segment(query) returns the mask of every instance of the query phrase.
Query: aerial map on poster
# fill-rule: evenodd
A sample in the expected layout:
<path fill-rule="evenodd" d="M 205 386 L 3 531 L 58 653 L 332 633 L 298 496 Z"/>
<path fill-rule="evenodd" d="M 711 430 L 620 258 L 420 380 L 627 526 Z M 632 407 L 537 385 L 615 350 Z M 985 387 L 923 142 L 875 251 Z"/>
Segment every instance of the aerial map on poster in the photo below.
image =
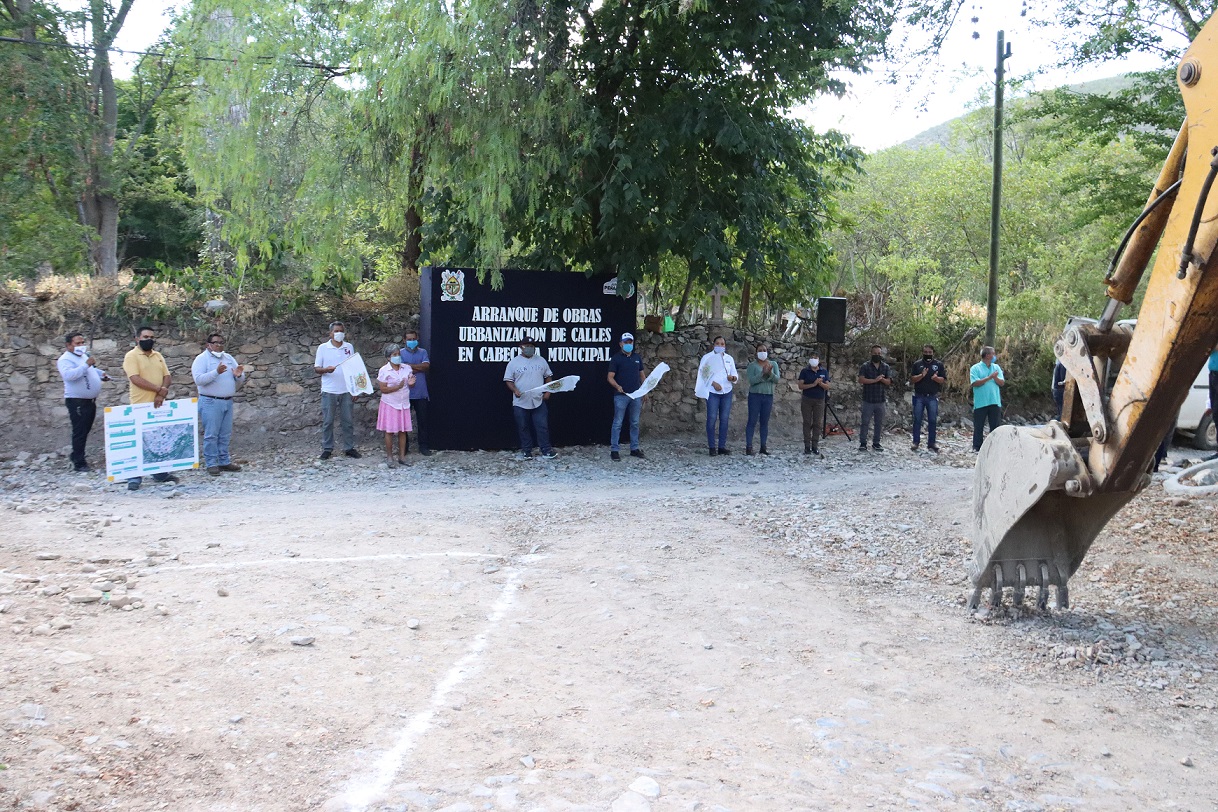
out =
<path fill-rule="evenodd" d="M 166 401 L 158 410 L 149 403 L 106 407 L 104 416 L 106 463 L 106 475 L 110 482 L 159 473 L 198 467 L 198 425 L 197 398 Z"/>

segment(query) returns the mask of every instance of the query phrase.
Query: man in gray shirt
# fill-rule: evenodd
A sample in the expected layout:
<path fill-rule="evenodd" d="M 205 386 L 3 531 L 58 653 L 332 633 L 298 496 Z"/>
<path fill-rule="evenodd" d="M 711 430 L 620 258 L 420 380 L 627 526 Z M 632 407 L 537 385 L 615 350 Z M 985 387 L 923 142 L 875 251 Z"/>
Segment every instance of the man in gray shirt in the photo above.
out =
<path fill-rule="evenodd" d="M 57 368 L 64 381 L 64 397 L 72 428 L 72 449 L 71 460 L 76 472 L 86 472 L 90 470 L 85 457 L 85 449 L 88 435 L 95 420 L 97 399 L 100 393 L 102 382 L 111 380 L 87 352 L 85 337 L 79 332 L 70 332 L 65 338 L 65 351 L 57 361 Z"/>
<path fill-rule="evenodd" d="M 531 459 L 534 441 L 544 458 L 551 459 L 557 456 L 550 444 L 548 425 L 548 406 L 549 393 L 528 393 L 528 390 L 539 387 L 552 380 L 553 374 L 547 362 L 537 354 L 535 345 L 531 339 L 524 338 L 520 343 L 520 354 L 512 358 L 507 365 L 504 376 L 505 385 L 513 394 L 513 410 L 520 441 L 520 459 Z"/>
<path fill-rule="evenodd" d="M 199 392 L 199 416 L 204 428 L 203 454 L 207 473 L 218 477 L 222 471 L 240 471 L 242 467 L 232 462 L 229 449 L 233 419 L 233 398 L 246 379 L 244 367 L 225 351 L 225 339 L 220 333 L 212 333 L 208 338 L 206 349 L 194 359 L 191 372 Z"/>

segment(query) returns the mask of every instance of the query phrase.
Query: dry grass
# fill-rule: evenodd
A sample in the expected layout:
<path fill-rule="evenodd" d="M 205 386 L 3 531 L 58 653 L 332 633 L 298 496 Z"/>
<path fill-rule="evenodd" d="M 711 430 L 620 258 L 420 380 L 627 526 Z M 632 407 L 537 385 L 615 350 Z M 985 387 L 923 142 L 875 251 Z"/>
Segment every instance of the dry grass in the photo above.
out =
<path fill-rule="evenodd" d="M 359 294 L 338 298 L 288 282 L 274 289 L 247 292 L 239 297 L 223 296 L 230 306 L 219 314 L 208 314 L 204 304 L 213 297 L 166 282 L 151 282 L 139 290 L 132 289 L 132 274 L 124 272 L 116 278 L 50 275 L 38 281 L 32 292 L 26 282 L 10 281 L 0 284 L 0 312 L 35 328 L 58 332 L 71 328 L 108 326 L 130 328 L 140 321 L 170 324 L 186 329 L 207 325 L 225 329 L 265 325 L 292 317 L 314 315 L 362 320 L 394 319 L 405 323 L 417 315 L 419 306 L 419 278 L 396 276 L 362 287 Z"/>

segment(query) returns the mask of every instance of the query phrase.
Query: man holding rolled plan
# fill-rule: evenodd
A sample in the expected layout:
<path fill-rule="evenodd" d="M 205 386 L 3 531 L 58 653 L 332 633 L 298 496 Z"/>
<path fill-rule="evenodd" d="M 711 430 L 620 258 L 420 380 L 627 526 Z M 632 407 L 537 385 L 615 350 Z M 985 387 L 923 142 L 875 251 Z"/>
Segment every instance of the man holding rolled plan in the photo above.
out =
<path fill-rule="evenodd" d="M 552 459 L 558 455 L 550 445 L 547 402 L 551 393 L 531 391 L 551 381 L 553 374 L 546 360 L 536 353 L 536 347 L 533 340 L 526 337 L 519 341 L 520 353 L 508 361 L 503 380 L 513 395 L 513 411 L 520 442 L 519 459 L 531 459 L 534 445 L 538 447 L 543 458 Z"/>
<path fill-rule="evenodd" d="M 356 354 L 352 345 L 346 341 L 345 325 L 339 321 L 330 323 L 330 338 L 317 348 L 315 359 L 315 372 L 321 376 L 322 418 L 322 451 L 319 459 L 326 460 L 332 456 L 334 447 L 334 422 L 336 411 L 339 416 L 343 437 L 345 455 L 357 459 L 362 455 L 355 447 L 353 417 L 353 397 L 348 391 L 343 373 L 338 370 L 340 365 Z"/>
<path fill-rule="evenodd" d="M 641 356 L 634 351 L 634 336 L 628 332 L 622 334 L 619 343 L 621 352 L 615 354 L 610 362 L 607 380 L 614 393 L 614 414 L 611 432 L 611 459 L 618 462 L 621 458 L 619 449 L 621 432 L 625 418 L 629 414 L 630 455 L 637 458 L 644 458 L 639 442 L 641 399 L 631 397 L 641 386 L 645 378 Z"/>

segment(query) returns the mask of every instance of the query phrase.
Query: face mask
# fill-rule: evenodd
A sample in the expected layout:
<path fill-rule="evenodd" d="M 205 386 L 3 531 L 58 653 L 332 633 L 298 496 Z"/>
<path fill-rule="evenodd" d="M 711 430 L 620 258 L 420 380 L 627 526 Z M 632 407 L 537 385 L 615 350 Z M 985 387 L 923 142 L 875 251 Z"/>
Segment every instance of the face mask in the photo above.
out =
<path fill-rule="evenodd" d="M 88 354 L 85 346 L 81 345 L 72 349 L 72 351 L 76 356 L 80 357 L 84 357 Z"/>
<path fill-rule="evenodd" d="M 210 355 L 214 358 L 218 359 L 222 358 L 223 354 L 222 352 L 217 352 L 213 350 L 209 350 Z"/>
<path fill-rule="evenodd" d="M 924 360 L 929 361 L 933 359 L 933 354 L 928 354 L 924 353 Z"/>
<path fill-rule="evenodd" d="M 715 346 L 713 349 L 714 353 L 721 354 L 725 353 L 725 346 Z"/>
<path fill-rule="evenodd" d="M 522 350 L 522 355 L 527 358 L 533 358 L 535 351 L 535 347 L 523 347 Z"/>
<path fill-rule="evenodd" d="M 399 356 L 396 355 L 389 358 L 389 363 L 395 368 L 401 365 L 401 361 Z"/>
<path fill-rule="evenodd" d="M 816 369 L 819 365 L 819 359 L 815 358 L 809 359 L 809 364 L 810 368 Z"/>
<path fill-rule="evenodd" d="M 405 342 L 408 349 L 413 350 L 417 349 L 419 342 L 416 340 L 409 340 Z"/>
<path fill-rule="evenodd" d="M 878 364 L 882 362 L 882 356 L 874 353 L 871 357 L 872 364 Z"/>
<path fill-rule="evenodd" d="M 765 361 L 768 357 L 768 352 L 762 351 L 757 353 L 757 359 L 761 361 Z"/>
<path fill-rule="evenodd" d="M 141 339 L 137 342 L 140 349 L 146 352 L 151 351 L 154 345 L 155 341 L 154 339 Z"/>
<path fill-rule="evenodd" d="M 339 331 L 334 333 L 333 338 L 334 341 L 341 343 L 345 340 L 345 332 Z"/>
<path fill-rule="evenodd" d="M 627 354 L 633 353 L 634 345 L 630 343 L 622 344 L 622 350 Z"/>

